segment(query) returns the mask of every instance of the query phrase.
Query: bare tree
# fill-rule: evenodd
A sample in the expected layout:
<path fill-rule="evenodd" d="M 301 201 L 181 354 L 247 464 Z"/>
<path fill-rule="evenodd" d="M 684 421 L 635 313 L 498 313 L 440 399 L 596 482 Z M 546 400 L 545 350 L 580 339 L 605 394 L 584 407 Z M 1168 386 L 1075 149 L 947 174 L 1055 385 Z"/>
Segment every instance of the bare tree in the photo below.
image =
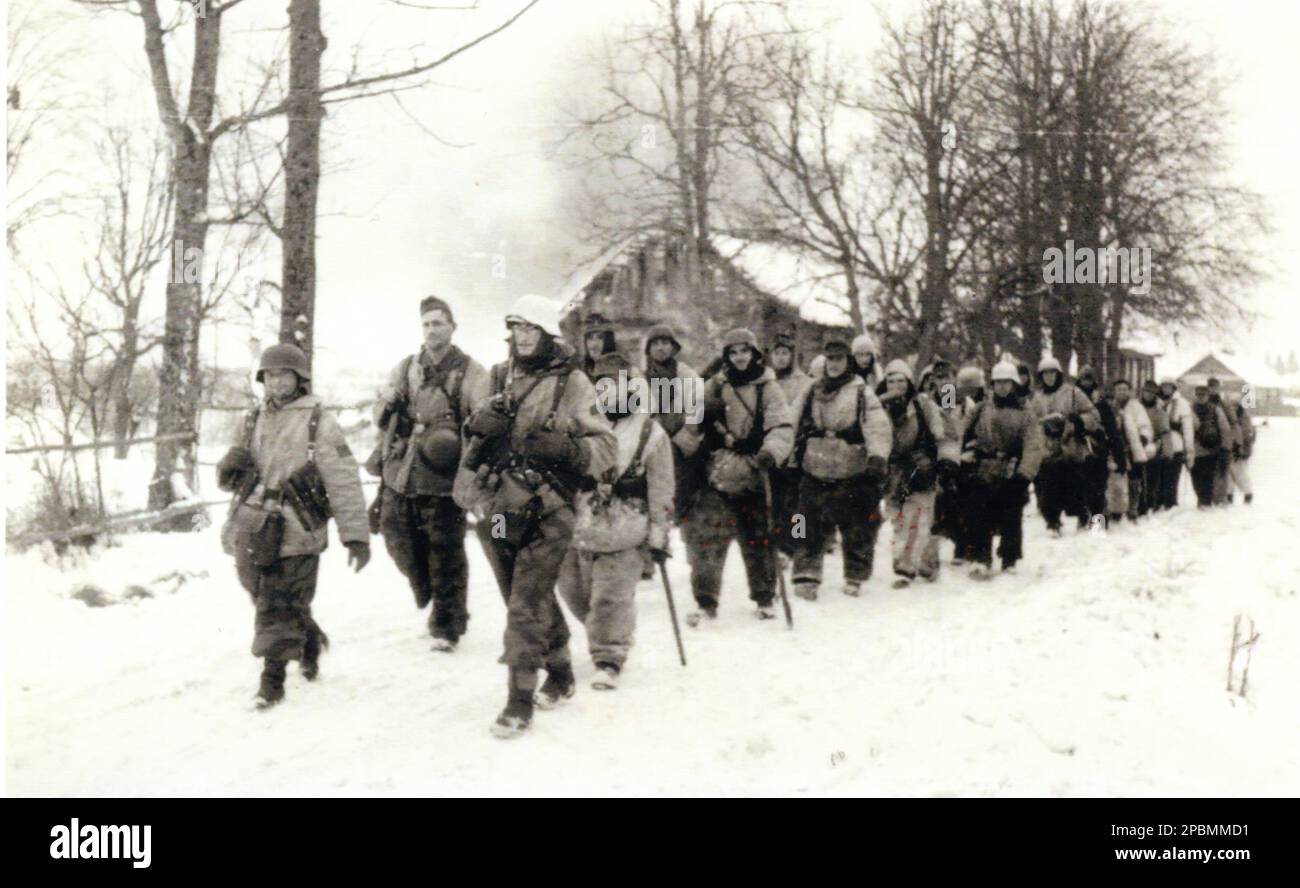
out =
<path fill-rule="evenodd" d="M 89 289 L 106 303 L 110 314 L 92 334 L 103 342 L 111 358 L 108 383 L 111 390 L 111 414 L 116 458 L 124 459 L 139 421 L 141 405 L 133 402 L 135 370 L 140 361 L 163 342 L 160 333 L 141 312 L 153 270 L 162 263 L 168 268 L 176 258 L 171 249 L 170 231 L 173 191 L 168 176 L 167 148 L 162 142 L 151 142 L 146 156 L 140 158 L 129 133 L 117 127 L 107 128 L 98 148 L 102 166 L 111 172 L 112 182 L 98 200 L 101 228 L 95 255 L 84 266 Z M 138 181 L 142 172 L 145 180 L 142 186 Z"/>

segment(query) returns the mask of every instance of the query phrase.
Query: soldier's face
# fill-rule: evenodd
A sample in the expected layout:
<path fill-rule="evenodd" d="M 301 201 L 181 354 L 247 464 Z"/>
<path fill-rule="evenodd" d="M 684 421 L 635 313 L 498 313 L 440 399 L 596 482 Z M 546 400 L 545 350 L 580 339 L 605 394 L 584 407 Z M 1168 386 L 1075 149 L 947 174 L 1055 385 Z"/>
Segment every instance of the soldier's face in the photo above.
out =
<path fill-rule="evenodd" d="M 649 351 L 653 360 L 659 363 L 663 363 L 669 360 L 673 354 L 674 346 L 671 340 L 664 338 L 658 338 L 649 343 Z"/>
<path fill-rule="evenodd" d="M 906 378 L 900 374 L 892 374 L 886 379 L 887 391 L 887 395 L 891 397 L 901 397 L 906 394 L 908 383 Z"/>
<path fill-rule="evenodd" d="M 745 371 L 752 361 L 753 353 L 749 345 L 742 345 L 730 346 L 727 351 L 727 356 L 730 363 L 734 367 L 739 371 Z"/>
<path fill-rule="evenodd" d="M 515 323 L 510 328 L 516 351 L 520 356 L 527 357 L 532 355 L 536 350 L 540 342 L 543 332 L 540 328 L 530 324 Z"/>
<path fill-rule="evenodd" d="M 1160 391 L 1162 398 L 1167 399 L 1172 398 L 1176 387 L 1174 385 L 1165 383 L 1160 386 Z"/>
<path fill-rule="evenodd" d="M 778 347 L 771 351 L 769 357 L 772 367 L 777 370 L 784 370 L 790 365 L 793 355 L 790 349 L 783 347 Z"/>
<path fill-rule="evenodd" d="M 847 356 L 841 355 L 831 357 L 827 357 L 825 363 L 825 371 L 828 378 L 837 378 L 847 371 L 848 361 Z"/>
<path fill-rule="evenodd" d="M 1127 403 L 1131 396 L 1131 390 L 1127 384 L 1116 384 L 1113 389 L 1115 399 L 1118 404 L 1123 405 Z"/>
<path fill-rule="evenodd" d="M 1047 370 L 1040 374 L 1044 385 L 1049 388 L 1056 385 L 1059 375 L 1058 371 L 1052 370 Z"/>
<path fill-rule="evenodd" d="M 421 317 L 423 335 L 425 344 L 431 349 L 436 351 L 449 343 L 455 327 L 443 311 L 435 309 L 424 313 Z"/>
<path fill-rule="evenodd" d="M 282 398 L 287 397 L 295 391 L 298 385 L 298 376 L 293 370 L 281 369 L 264 371 L 263 376 L 263 381 L 266 393 L 273 398 Z"/>
<path fill-rule="evenodd" d="M 588 333 L 584 338 L 585 347 L 587 356 L 598 357 L 604 353 L 605 338 L 603 333 Z"/>
<path fill-rule="evenodd" d="M 866 368 L 870 367 L 873 360 L 873 354 L 868 350 L 860 350 L 852 353 L 855 361 L 859 367 Z"/>
<path fill-rule="evenodd" d="M 1002 398 L 1006 398 L 1011 395 L 1015 383 L 1010 380 L 1004 379 L 1000 379 L 993 382 L 993 390 L 996 397 Z"/>

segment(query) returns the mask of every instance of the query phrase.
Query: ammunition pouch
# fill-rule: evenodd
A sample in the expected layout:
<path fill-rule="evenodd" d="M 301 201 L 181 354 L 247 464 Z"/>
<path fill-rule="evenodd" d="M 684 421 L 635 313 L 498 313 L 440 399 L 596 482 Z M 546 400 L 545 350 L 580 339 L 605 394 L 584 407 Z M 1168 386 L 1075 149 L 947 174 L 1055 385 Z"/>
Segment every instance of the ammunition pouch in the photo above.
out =
<path fill-rule="evenodd" d="M 269 567 L 279 559 L 285 532 L 285 521 L 282 513 L 242 505 L 236 509 L 223 529 L 222 540 L 224 552 L 257 567 Z"/>
<path fill-rule="evenodd" d="M 535 537 L 544 509 L 542 497 L 523 471 L 515 469 L 507 469 L 497 473 L 487 474 L 482 483 L 486 495 L 474 507 L 476 520 L 488 527 L 491 536 L 517 548 L 525 547 Z M 499 530 L 503 524 L 504 533 Z"/>
<path fill-rule="evenodd" d="M 309 461 L 286 478 L 284 482 L 283 499 L 293 510 L 295 515 L 306 531 L 313 532 L 326 525 L 332 514 L 332 509 L 324 482 L 319 470 L 314 461 Z"/>

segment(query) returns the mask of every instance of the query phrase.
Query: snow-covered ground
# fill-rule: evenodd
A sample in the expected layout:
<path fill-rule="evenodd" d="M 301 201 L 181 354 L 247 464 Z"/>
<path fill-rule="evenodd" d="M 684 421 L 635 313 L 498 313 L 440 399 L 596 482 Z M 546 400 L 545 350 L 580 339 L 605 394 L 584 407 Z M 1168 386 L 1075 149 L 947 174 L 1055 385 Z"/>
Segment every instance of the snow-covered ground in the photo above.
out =
<path fill-rule="evenodd" d="M 320 795 L 531 794 L 1292 795 L 1300 793 L 1300 475 L 1295 466 L 1300 420 L 1274 420 L 1260 432 L 1254 464 L 1257 503 L 1205 514 L 1188 507 L 1103 536 L 1086 533 L 1049 540 L 1032 509 L 1026 514 L 1027 558 L 1017 575 L 977 585 L 949 566 L 939 584 L 890 590 L 887 529 L 877 545 L 878 573 L 860 600 L 838 594 L 839 559 L 827 565 L 828 587 L 817 604 L 794 600 L 796 630 L 752 619 L 737 553 L 732 554 L 719 621 L 685 634 L 690 667 L 678 665 L 662 588 L 648 581 L 640 587 L 638 642 L 618 692 L 591 692 L 583 631 L 574 625 L 580 694 L 560 712 L 538 712 L 531 734 L 511 743 L 491 738 L 487 727 L 504 703 L 505 668 L 497 663 L 504 610 L 476 542 L 471 539 L 471 628 L 456 655 L 433 654 L 407 587 L 376 539 L 376 557 L 364 574 L 350 574 L 336 542 L 325 555 L 316 613 L 333 641 L 315 686 L 291 673 L 286 703 L 265 714 L 249 711 L 260 664 L 248 653 L 253 612 L 212 530 L 194 535 L 125 537 L 118 547 L 63 560 L 35 549 L 7 559 L 5 602 L 6 790 L 10 795 Z M 1225 692 L 1229 642 L 1236 613 L 1253 620 L 1259 633 L 1245 699 Z M 679 611 L 690 607 L 687 566 L 679 543 L 670 570 Z"/>

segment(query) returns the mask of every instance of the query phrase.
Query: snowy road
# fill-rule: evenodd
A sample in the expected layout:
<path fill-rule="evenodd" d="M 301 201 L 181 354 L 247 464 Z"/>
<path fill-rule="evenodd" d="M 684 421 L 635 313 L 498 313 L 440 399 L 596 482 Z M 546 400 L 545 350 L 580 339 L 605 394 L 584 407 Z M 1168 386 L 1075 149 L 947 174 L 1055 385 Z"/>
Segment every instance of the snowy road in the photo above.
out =
<path fill-rule="evenodd" d="M 260 664 L 248 654 L 253 614 L 213 531 L 193 536 L 140 535 L 61 572 L 33 551 L 7 559 L 5 600 L 6 786 L 9 795 L 350 795 L 527 794 L 1292 795 L 1300 793 L 1300 518 L 1300 421 L 1276 419 L 1260 432 L 1254 465 L 1257 504 L 1209 514 L 1185 507 L 1105 536 L 1046 537 L 1036 514 L 1026 514 L 1026 557 L 1017 576 L 977 585 L 948 566 L 937 585 L 889 590 L 887 529 L 877 545 L 877 574 L 857 601 L 838 594 L 839 559 L 830 562 L 821 602 L 794 601 L 796 630 L 752 620 L 737 552 L 731 555 L 719 621 L 686 634 L 689 669 L 677 664 L 662 587 L 646 582 L 640 587 L 638 641 L 618 692 L 591 692 L 584 636 L 574 625 L 580 693 L 564 710 L 538 713 L 530 735 L 509 744 L 490 738 L 487 727 L 504 702 L 504 667 L 497 664 L 504 613 L 476 541 L 471 540 L 471 629 L 454 656 L 433 653 L 410 594 L 376 538 L 376 558 L 362 575 L 347 574 L 337 541 L 325 555 L 316 613 L 334 642 L 315 686 L 291 673 L 286 704 L 265 714 L 248 711 Z M 1233 615 L 1252 617 L 1261 636 L 1253 656 L 1245 700 L 1224 691 Z M 690 606 L 685 556 L 679 543 L 670 570 L 680 611 Z M 92 582 L 115 604 L 92 609 L 69 593 Z M 125 599 L 132 584 L 149 588 L 154 597 Z M 179 569 L 190 578 L 154 581 Z"/>

